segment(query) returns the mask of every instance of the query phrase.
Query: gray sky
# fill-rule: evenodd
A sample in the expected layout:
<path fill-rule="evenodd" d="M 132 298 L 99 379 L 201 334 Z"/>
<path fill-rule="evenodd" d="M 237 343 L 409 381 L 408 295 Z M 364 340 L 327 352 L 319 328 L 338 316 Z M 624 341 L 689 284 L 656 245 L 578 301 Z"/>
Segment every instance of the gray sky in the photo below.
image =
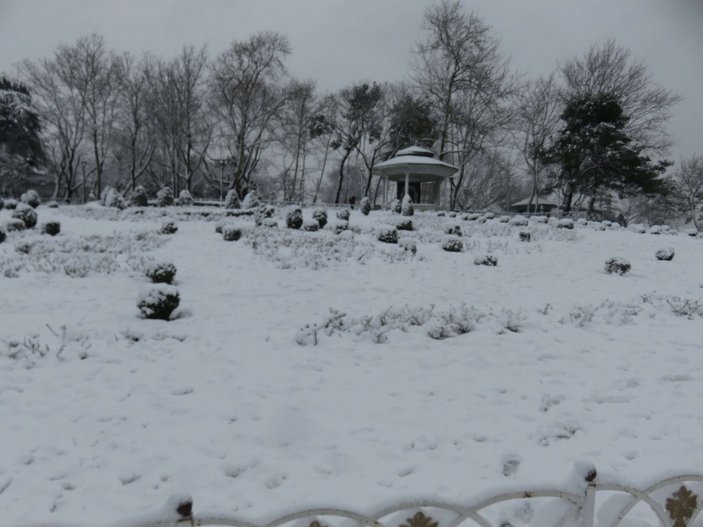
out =
<path fill-rule="evenodd" d="M 315 79 L 322 91 L 335 90 L 357 80 L 395 81 L 409 77 L 412 45 L 421 38 L 420 25 L 428 0 L 0 0 L 0 71 L 12 72 L 12 65 L 22 59 L 48 56 L 59 42 L 73 42 L 78 36 L 92 32 L 102 33 L 111 48 L 139 53 L 145 49 L 162 56 L 175 55 L 183 44 L 207 44 L 211 55 L 225 49 L 232 40 L 242 39 L 259 30 L 273 29 L 288 35 L 294 51 L 287 64 L 293 76 Z M 493 28 L 502 41 L 503 50 L 511 59 L 513 68 L 530 76 L 550 73 L 558 62 L 583 53 L 589 46 L 611 37 L 632 51 L 633 57 L 646 63 L 655 80 L 685 98 L 675 109 L 670 128 L 677 144 L 672 153 L 673 160 L 703 151 L 703 0 L 463 0 L 467 10 L 476 10 Z"/>

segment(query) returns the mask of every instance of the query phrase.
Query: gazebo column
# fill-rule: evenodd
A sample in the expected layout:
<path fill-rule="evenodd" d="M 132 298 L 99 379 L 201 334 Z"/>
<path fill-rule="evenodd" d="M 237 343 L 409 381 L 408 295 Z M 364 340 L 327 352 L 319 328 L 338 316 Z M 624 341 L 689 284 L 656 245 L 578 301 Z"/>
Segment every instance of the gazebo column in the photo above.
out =
<path fill-rule="evenodd" d="M 409 173 L 406 173 L 405 176 L 405 190 L 403 198 L 408 195 L 409 195 Z"/>
<path fill-rule="evenodd" d="M 441 180 L 437 180 L 434 185 L 435 195 L 435 205 L 438 210 L 440 207 L 441 181 Z"/>
<path fill-rule="evenodd" d="M 385 207 L 388 203 L 388 196 L 387 191 L 388 183 L 388 179 L 387 175 L 383 175 L 383 207 Z"/>

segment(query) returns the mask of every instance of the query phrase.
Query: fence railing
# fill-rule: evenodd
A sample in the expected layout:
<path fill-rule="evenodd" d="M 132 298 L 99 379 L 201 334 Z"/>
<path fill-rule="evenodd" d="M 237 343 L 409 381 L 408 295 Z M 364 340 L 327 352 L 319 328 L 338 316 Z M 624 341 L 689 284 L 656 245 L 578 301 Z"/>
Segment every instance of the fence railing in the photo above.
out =
<path fill-rule="evenodd" d="M 703 491 L 703 476 L 683 475 L 669 478 L 641 490 L 625 485 L 595 482 L 595 471 L 591 471 L 584 482 L 582 492 L 547 489 L 537 489 L 500 494 L 465 505 L 448 503 L 435 500 L 424 500 L 397 504 L 372 514 L 333 508 L 322 508 L 301 510 L 264 523 L 254 523 L 230 517 L 210 517 L 206 515 L 193 515 L 193 500 L 183 500 L 175 504 L 172 516 L 145 522 L 125 523 L 131 527 L 233 526 L 238 527 L 504 527 L 532 526 L 537 527 L 624 527 L 633 525 L 659 527 L 693 527 L 703 520 L 697 520 L 703 506 L 699 497 Z"/>

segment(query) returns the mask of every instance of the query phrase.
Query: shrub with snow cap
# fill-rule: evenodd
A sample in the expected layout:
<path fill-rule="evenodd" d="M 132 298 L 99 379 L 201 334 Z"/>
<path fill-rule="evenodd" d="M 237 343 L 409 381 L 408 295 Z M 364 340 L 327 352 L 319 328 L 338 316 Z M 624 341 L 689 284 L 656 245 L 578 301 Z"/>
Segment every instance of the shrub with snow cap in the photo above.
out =
<path fill-rule="evenodd" d="M 336 217 L 340 220 L 345 221 L 349 221 L 350 217 L 350 210 L 345 208 L 340 210 L 336 213 Z"/>
<path fill-rule="evenodd" d="M 390 206 L 390 210 L 398 214 L 402 213 L 402 204 L 400 200 L 399 199 L 395 199 L 391 202 Z"/>
<path fill-rule="evenodd" d="M 398 237 L 396 228 L 392 226 L 388 225 L 383 225 L 376 228 L 376 237 L 378 241 L 385 243 L 390 243 L 394 244 L 398 242 Z"/>
<path fill-rule="evenodd" d="M 142 185 L 138 185 L 131 191 L 129 199 L 129 205 L 136 207 L 146 207 L 148 204 L 148 196 L 146 190 Z"/>
<path fill-rule="evenodd" d="M 178 228 L 177 224 L 173 221 L 167 221 L 162 224 L 160 228 L 159 233 L 165 235 L 175 234 L 178 230 Z"/>
<path fill-rule="evenodd" d="M 184 189 L 179 192 L 178 203 L 179 206 L 192 206 L 194 202 L 191 192 L 185 189 Z"/>
<path fill-rule="evenodd" d="M 14 218 L 5 222 L 5 230 L 8 232 L 17 232 L 22 231 L 26 229 L 26 224 L 20 219 Z"/>
<path fill-rule="evenodd" d="M 457 224 L 453 224 L 446 227 L 444 231 L 445 235 L 459 236 L 459 237 L 463 235 L 462 231 L 461 226 Z"/>
<path fill-rule="evenodd" d="M 256 225 L 261 225 L 264 220 L 268 218 L 272 218 L 275 213 L 275 209 L 273 206 L 262 204 L 256 211 L 254 216 L 254 220 Z"/>
<path fill-rule="evenodd" d="M 224 209 L 237 209 L 241 208 L 241 204 L 236 189 L 230 189 L 227 193 L 225 197 L 224 204 Z"/>
<path fill-rule="evenodd" d="M 655 254 L 656 259 L 660 261 L 670 261 L 674 259 L 675 252 L 673 248 L 662 248 L 664 249 L 657 250 Z"/>
<path fill-rule="evenodd" d="M 574 221 L 568 218 L 564 218 L 557 221 L 556 226 L 557 228 L 568 229 L 573 229 L 574 227 Z"/>
<path fill-rule="evenodd" d="M 336 221 L 335 223 L 331 225 L 332 230 L 335 234 L 339 234 L 349 229 L 349 223 L 346 221 Z"/>
<path fill-rule="evenodd" d="M 510 217 L 508 216 L 502 216 L 498 218 L 498 221 L 501 223 L 509 223 L 510 219 Z"/>
<path fill-rule="evenodd" d="M 585 218 L 578 218 L 575 220 L 575 224 L 581 226 L 585 226 L 589 223 L 588 222 Z"/>
<path fill-rule="evenodd" d="M 242 234 L 241 228 L 235 225 L 224 225 L 221 230 L 224 241 L 236 241 L 240 239 Z"/>
<path fill-rule="evenodd" d="M 303 230 L 309 232 L 315 232 L 319 230 L 320 226 L 318 222 L 314 220 L 310 221 L 304 221 L 303 226 Z"/>
<path fill-rule="evenodd" d="M 397 221 L 396 225 L 396 229 L 398 230 L 407 231 L 413 231 L 413 225 L 412 221 L 408 218 L 405 218 L 398 221 Z"/>
<path fill-rule="evenodd" d="M 124 199 L 120 193 L 115 188 L 109 187 L 104 199 L 103 205 L 107 207 L 116 208 L 120 210 L 125 209 L 127 205 Z"/>
<path fill-rule="evenodd" d="M 404 216 L 414 216 L 414 211 L 413 202 L 410 195 L 406 194 L 402 200 L 401 209 L 401 214 Z"/>
<path fill-rule="evenodd" d="M 528 224 L 528 218 L 525 218 L 527 217 L 521 215 L 517 215 L 510 219 L 509 224 L 513 226 L 527 226 Z"/>
<path fill-rule="evenodd" d="M 363 215 L 368 216 L 372 208 L 368 197 L 363 197 L 360 202 L 360 210 Z"/>
<path fill-rule="evenodd" d="M 320 228 L 324 228 L 324 227 L 327 223 L 328 219 L 327 212 L 322 209 L 318 209 L 314 211 L 312 216 L 314 220 L 318 222 Z"/>
<path fill-rule="evenodd" d="M 241 208 L 248 209 L 258 207 L 260 204 L 260 199 L 256 190 L 253 189 L 248 192 L 244 198 L 241 203 Z"/>
<path fill-rule="evenodd" d="M 37 222 L 37 214 L 33 208 L 25 203 L 18 203 L 15 209 L 12 214 L 12 218 L 21 220 L 24 224 L 26 228 L 30 229 L 36 226 Z"/>
<path fill-rule="evenodd" d="M 7 236 L 5 232 L 1 227 L 0 230 L 0 243 L 4 242 L 6 240 Z"/>
<path fill-rule="evenodd" d="M 267 218 L 264 218 L 261 222 L 261 226 L 269 228 L 276 228 L 278 227 L 278 223 L 276 219 L 271 217 Z"/>
<path fill-rule="evenodd" d="M 398 245 L 405 250 L 410 252 L 415 255 L 417 251 L 417 245 L 415 239 L 405 237 L 398 240 Z"/>
<path fill-rule="evenodd" d="M 4 207 L 4 201 L 1 197 L 0 199 L 0 209 L 1 211 Z"/>
<path fill-rule="evenodd" d="M 158 207 L 164 207 L 173 205 L 174 201 L 173 191 L 170 187 L 166 186 L 162 188 L 157 192 Z"/>
<path fill-rule="evenodd" d="M 45 205 L 49 208 L 57 208 L 59 207 L 59 203 L 56 201 L 50 201 Z M 0 208 L 2 208 L 1 206 Z"/>
<path fill-rule="evenodd" d="M 169 262 L 159 262 L 148 265 L 145 269 L 145 275 L 154 283 L 159 283 L 170 284 L 172 283 L 177 271 L 175 265 Z"/>
<path fill-rule="evenodd" d="M 544 224 L 548 223 L 549 218 L 546 216 L 541 215 L 543 216 L 532 216 L 530 219 L 531 222 L 537 223 Z"/>
<path fill-rule="evenodd" d="M 140 295 L 137 302 L 137 306 L 142 316 L 148 319 L 153 319 L 168 320 L 175 309 L 179 306 L 180 300 L 180 296 L 178 291 L 174 286 L 163 284 L 159 284 L 147 290 Z"/>
<path fill-rule="evenodd" d="M 31 189 L 21 195 L 21 201 L 25 203 L 33 208 L 37 208 L 41 202 L 39 195 L 35 190 Z"/>
<path fill-rule="evenodd" d="M 41 233 L 47 234 L 51 236 L 55 236 L 59 234 L 61 229 L 60 222 L 56 221 L 47 221 L 41 225 Z"/>
<path fill-rule="evenodd" d="M 481 214 L 477 213 L 470 213 L 468 214 L 467 214 L 462 218 L 466 221 L 474 221 L 478 220 L 481 216 Z"/>
<path fill-rule="evenodd" d="M 616 274 L 623 275 L 630 271 L 632 265 L 626 259 L 619 257 L 609 258 L 605 263 L 605 271 L 610 274 Z"/>
<path fill-rule="evenodd" d="M 4 202 L 4 208 L 5 208 L 9 210 L 14 210 L 18 204 L 17 200 L 13 199 L 6 199 Z"/>
<path fill-rule="evenodd" d="M 286 216 L 286 224 L 288 228 L 293 229 L 300 229 L 303 223 L 303 214 L 301 209 L 297 208 L 288 213 Z"/>
<path fill-rule="evenodd" d="M 531 240 L 531 233 L 528 231 L 520 231 L 519 233 L 519 237 L 520 241 L 525 242 L 530 242 Z"/>
<path fill-rule="evenodd" d="M 476 265 L 493 266 L 497 266 L 498 262 L 497 257 L 493 255 L 488 254 L 488 255 L 477 256 L 474 260 L 474 264 Z"/>
<path fill-rule="evenodd" d="M 451 252 L 461 252 L 463 249 L 463 243 L 460 237 L 455 235 L 447 235 L 442 238 L 441 246 L 444 251 Z"/>

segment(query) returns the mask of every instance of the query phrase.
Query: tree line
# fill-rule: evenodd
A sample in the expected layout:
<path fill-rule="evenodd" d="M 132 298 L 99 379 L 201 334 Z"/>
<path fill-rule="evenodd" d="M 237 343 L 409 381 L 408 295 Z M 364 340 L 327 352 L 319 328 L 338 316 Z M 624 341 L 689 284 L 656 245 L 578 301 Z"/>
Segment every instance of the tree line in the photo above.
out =
<path fill-rule="evenodd" d="M 98 196 L 107 184 L 127 193 L 140 184 L 153 192 L 164 186 L 218 199 L 233 188 L 241 198 L 252 188 L 271 199 L 298 202 L 346 202 L 350 197 L 378 200 L 379 182 L 373 167 L 412 143 L 435 149 L 440 159 L 459 168 L 445 197 L 451 208 L 479 209 L 494 205 L 504 207 L 526 195 L 531 203 L 548 193 L 558 196 L 564 208 L 583 207 L 593 210 L 615 196 L 636 198 L 648 208 L 655 199 L 669 207 L 674 195 L 678 205 L 696 217 L 703 184 L 696 190 L 690 180 L 702 179 L 700 158 L 687 159 L 673 172 L 666 157 L 670 143 L 666 125 L 678 96 L 656 83 L 643 64 L 633 61 L 630 52 L 611 40 L 591 47 L 583 55 L 565 60 L 548 76 L 532 79 L 513 70 L 492 28 L 475 13 L 466 11 L 459 2 L 445 0 L 428 8 L 421 23 L 421 38 L 413 49 L 412 73 L 401 83 L 358 81 L 334 93 L 321 94 L 313 80 L 293 79 L 285 65 L 292 51 L 288 38 L 277 32 L 261 32 L 233 43 L 225 50 L 211 57 L 205 47 L 185 46 L 174 58 L 119 53 L 108 48 L 101 35 L 91 34 L 60 46 L 48 58 L 20 62 L 14 80 L 0 80 L 0 192 L 10 192 L 29 175 L 42 171 L 52 178 L 55 197 L 68 198 Z"/>

